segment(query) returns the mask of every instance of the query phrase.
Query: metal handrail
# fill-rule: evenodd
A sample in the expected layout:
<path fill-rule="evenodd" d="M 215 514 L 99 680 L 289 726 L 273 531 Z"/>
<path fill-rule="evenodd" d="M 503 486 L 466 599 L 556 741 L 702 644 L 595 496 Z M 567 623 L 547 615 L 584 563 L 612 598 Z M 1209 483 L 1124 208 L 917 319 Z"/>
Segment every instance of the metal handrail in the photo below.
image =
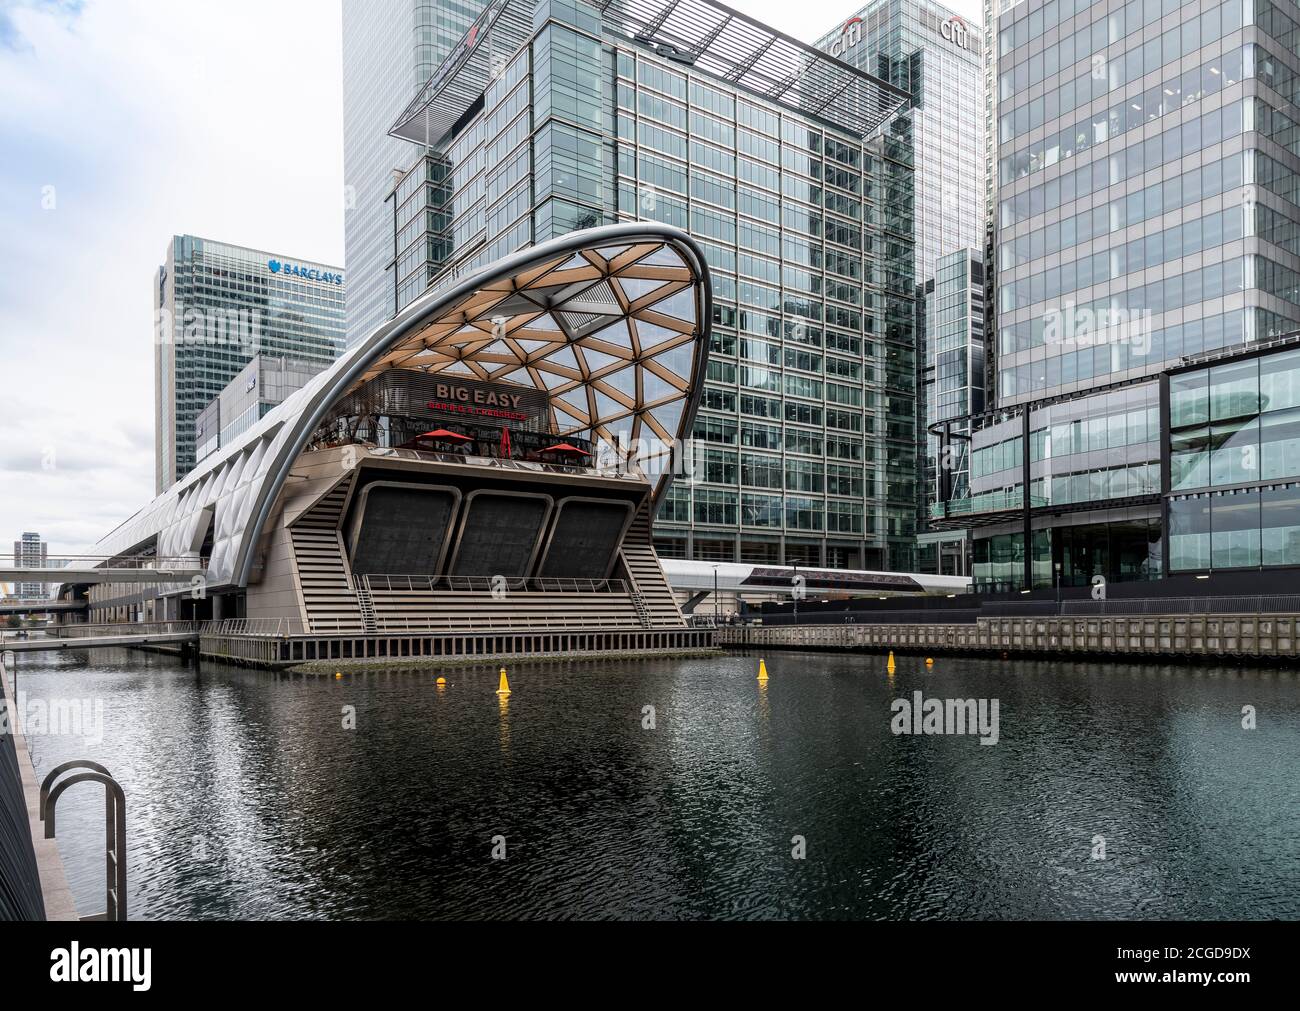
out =
<path fill-rule="evenodd" d="M 196 621 L 165 621 L 161 622 L 126 622 L 89 624 L 85 623 L 73 623 L 48 625 L 41 629 L 47 639 L 60 640 L 87 638 L 132 637 L 160 635 L 198 634 L 201 623 Z M 0 634 L 0 642 L 17 638 L 12 634 L 21 630 L 2 630 Z"/>
<path fill-rule="evenodd" d="M 84 760 L 76 760 L 59 765 L 48 774 L 40 787 L 39 817 L 45 826 L 45 839 L 54 839 L 56 835 L 56 814 L 57 802 L 66 790 L 80 782 L 96 782 L 105 786 L 105 812 L 106 910 L 102 918 L 111 921 L 126 921 L 128 905 L 127 882 L 125 796 L 122 787 L 103 765 Z M 54 785 L 59 776 L 74 769 L 89 769 L 93 771 L 78 773 Z"/>
<path fill-rule="evenodd" d="M 64 555 L 50 556 L 38 563 L 32 563 L 26 554 L 0 554 L 0 571 L 7 567 L 20 568 L 37 567 L 41 568 L 78 567 L 84 564 L 95 568 L 120 569 L 162 568 L 160 569 L 208 567 L 209 559 L 195 555 L 170 557 L 122 557 L 107 555 Z M 6 559 L 14 564 L 7 566 L 2 563 Z"/>
<path fill-rule="evenodd" d="M 575 592 L 628 593 L 627 582 L 621 579 L 595 579 L 571 577 L 537 577 L 461 576 L 450 575 L 440 576 L 412 575 L 363 574 L 359 579 L 367 590 L 384 592 L 425 590 L 429 591 L 492 592 L 503 589 L 512 592 Z"/>

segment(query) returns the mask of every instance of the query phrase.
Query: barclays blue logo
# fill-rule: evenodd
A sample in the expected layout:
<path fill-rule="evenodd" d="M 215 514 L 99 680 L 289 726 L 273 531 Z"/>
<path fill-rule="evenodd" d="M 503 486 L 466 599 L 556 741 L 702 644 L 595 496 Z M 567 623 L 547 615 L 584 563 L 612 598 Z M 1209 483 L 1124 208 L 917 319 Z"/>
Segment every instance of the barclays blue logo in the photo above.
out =
<path fill-rule="evenodd" d="M 273 274 L 284 274 L 308 280 L 318 281 L 330 284 L 341 285 L 345 282 L 342 274 L 286 263 L 273 259 L 268 261 L 267 266 Z"/>

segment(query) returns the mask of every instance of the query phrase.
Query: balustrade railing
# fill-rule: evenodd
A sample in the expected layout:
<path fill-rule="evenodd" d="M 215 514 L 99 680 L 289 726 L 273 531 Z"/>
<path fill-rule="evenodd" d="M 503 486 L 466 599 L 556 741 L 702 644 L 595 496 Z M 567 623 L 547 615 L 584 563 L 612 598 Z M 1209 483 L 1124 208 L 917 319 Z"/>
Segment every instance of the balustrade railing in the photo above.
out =
<path fill-rule="evenodd" d="M 517 592 L 559 593 L 628 593 L 627 581 L 620 579 L 592 579 L 561 577 L 449 576 L 365 574 L 359 577 L 365 587 L 372 592 L 430 591 L 453 592 L 480 592 L 494 594 Z"/>

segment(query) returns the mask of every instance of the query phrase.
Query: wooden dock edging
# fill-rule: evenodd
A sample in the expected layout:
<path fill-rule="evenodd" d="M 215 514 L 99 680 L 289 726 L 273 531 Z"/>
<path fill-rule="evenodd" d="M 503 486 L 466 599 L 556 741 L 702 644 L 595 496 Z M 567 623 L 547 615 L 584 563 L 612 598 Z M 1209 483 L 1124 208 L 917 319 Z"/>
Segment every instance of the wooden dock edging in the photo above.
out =
<path fill-rule="evenodd" d="M 870 651 L 988 654 L 1014 653 L 1041 656 L 1082 656 L 1091 655 L 1180 658 L 1203 657 L 1300 660 L 1300 615 L 1229 614 L 1160 616 L 985 618 L 966 624 L 881 624 L 740 626 L 718 628 L 717 644 L 723 648 Z"/>

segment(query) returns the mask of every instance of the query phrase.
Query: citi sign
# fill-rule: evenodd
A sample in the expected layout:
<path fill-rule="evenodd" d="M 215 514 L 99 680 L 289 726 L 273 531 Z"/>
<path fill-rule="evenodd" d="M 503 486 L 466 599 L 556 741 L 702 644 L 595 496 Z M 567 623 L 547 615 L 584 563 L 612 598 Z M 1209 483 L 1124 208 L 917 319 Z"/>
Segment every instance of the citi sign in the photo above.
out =
<path fill-rule="evenodd" d="M 304 279 L 339 285 L 343 285 L 343 275 L 314 268 L 309 268 L 294 264 L 283 263 L 272 258 L 267 265 L 271 272 L 299 277 Z"/>
<path fill-rule="evenodd" d="M 970 35 L 969 28 L 961 17 L 954 15 L 940 21 L 938 15 L 934 11 L 923 10 L 922 14 L 927 26 L 947 41 L 964 50 L 970 50 Z"/>
<path fill-rule="evenodd" d="M 831 43 L 829 51 L 831 56 L 838 58 L 842 56 L 860 43 L 862 31 L 862 17 L 853 17 L 846 21 L 839 37 Z"/>

